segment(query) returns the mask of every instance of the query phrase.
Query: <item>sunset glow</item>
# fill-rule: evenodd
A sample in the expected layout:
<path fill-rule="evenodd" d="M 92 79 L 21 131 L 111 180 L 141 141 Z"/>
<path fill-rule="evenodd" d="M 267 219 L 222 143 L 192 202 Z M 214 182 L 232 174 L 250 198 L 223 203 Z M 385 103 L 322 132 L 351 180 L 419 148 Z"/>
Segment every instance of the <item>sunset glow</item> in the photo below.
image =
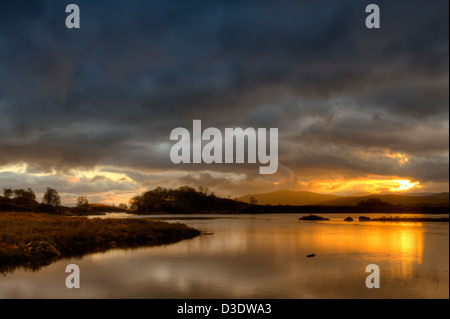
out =
<path fill-rule="evenodd" d="M 408 180 L 397 180 L 393 182 L 395 182 L 399 184 L 400 186 L 396 187 L 398 188 L 393 187 L 392 186 L 391 191 L 403 191 L 408 190 L 414 187 L 418 187 L 419 188 L 421 187 L 419 182 L 411 182 Z"/>
<path fill-rule="evenodd" d="M 396 179 L 382 179 L 372 178 L 374 179 L 354 180 L 348 180 L 338 181 L 334 180 L 328 181 L 317 181 L 308 183 L 312 191 L 320 193 L 347 194 L 357 192 L 377 193 L 402 192 L 422 187 L 419 181 L 411 182 L 410 180 Z M 306 190 L 303 187 L 302 190 Z"/>
<path fill-rule="evenodd" d="M 27 164 L 21 163 L 0 167 L 0 172 L 19 174 L 33 178 L 52 177 L 57 179 L 61 184 L 72 185 L 66 192 L 62 192 L 63 203 L 71 204 L 75 202 L 80 192 L 76 189 L 86 188 L 84 194 L 88 195 L 97 202 L 103 204 L 111 204 L 128 203 L 130 198 L 158 185 L 158 180 L 165 181 L 170 181 L 170 187 L 178 187 L 188 183 L 195 183 L 194 187 L 201 186 L 208 187 L 208 183 L 214 180 L 222 180 L 223 189 L 214 191 L 217 195 L 226 196 L 240 196 L 243 192 L 237 186 L 245 181 L 245 176 L 237 173 L 223 173 L 211 171 L 203 171 L 187 175 L 182 171 L 168 171 L 154 170 L 147 173 L 131 172 L 121 172 L 119 167 L 98 166 L 90 170 L 74 169 L 64 172 L 32 172 Z M 424 187 L 420 182 L 410 179 L 394 177 L 388 178 L 375 176 L 363 179 L 348 179 L 342 178 L 326 179 L 318 175 L 313 179 L 306 182 L 300 180 L 297 184 L 287 184 L 285 180 L 281 179 L 260 183 L 260 186 L 269 188 L 271 185 L 280 189 L 292 189 L 308 191 L 326 194 L 347 195 L 362 193 L 404 193 Z M 407 157 L 400 154 L 390 155 L 389 157 L 399 158 L 403 163 L 407 163 Z M 132 176 L 136 176 L 145 181 L 145 186 L 141 186 Z M 158 178 L 152 182 L 151 178 Z"/>

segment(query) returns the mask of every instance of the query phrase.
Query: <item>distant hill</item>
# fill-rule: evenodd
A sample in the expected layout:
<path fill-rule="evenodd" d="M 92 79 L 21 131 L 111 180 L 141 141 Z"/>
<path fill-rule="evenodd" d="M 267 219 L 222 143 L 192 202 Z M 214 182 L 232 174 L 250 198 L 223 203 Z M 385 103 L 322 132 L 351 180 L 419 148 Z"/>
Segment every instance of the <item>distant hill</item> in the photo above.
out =
<path fill-rule="evenodd" d="M 362 196 L 341 196 L 317 193 L 305 191 L 299 191 L 281 190 L 272 192 L 257 194 L 249 194 L 238 198 L 239 201 L 249 203 L 251 197 L 253 197 L 257 200 L 257 204 L 264 205 L 313 205 L 347 206 L 355 206 L 359 201 L 366 200 L 370 198 L 380 198 L 382 201 L 397 205 L 398 204 L 409 206 L 413 205 L 430 206 L 449 206 L 449 193 L 439 193 L 428 195 L 423 195 L 419 196 L 415 195 L 378 194 Z"/>
<path fill-rule="evenodd" d="M 449 206 L 449 193 L 439 193 L 437 194 L 427 195 L 423 196 L 411 195 L 396 195 L 392 194 L 386 195 L 379 195 L 375 194 L 371 195 L 358 197 L 359 196 L 352 196 L 340 198 L 319 203 L 321 205 L 349 206 L 355 206 L 359 201 L 366 200 L 370 198 L 378 198 L 385 202 L 387 202 L 395 205 L 400 204 L 406 206 L 416 205 L 427 206 Z"/>
<path fill-rule="evenodd" d="M 323 194 L 305 191 L 299 191 L 282 190 L 273 192 L 258 194 L 249 194 L 238 198 L 237 200 L 244 202 L 249 203 L 251 197 L 253 197 L 257 200 L 257 204 L 262 205 L 279 205 L 277 204 L 286 205 L 315 205 L 322 202 L 341 199 L 342 196 Z"/>

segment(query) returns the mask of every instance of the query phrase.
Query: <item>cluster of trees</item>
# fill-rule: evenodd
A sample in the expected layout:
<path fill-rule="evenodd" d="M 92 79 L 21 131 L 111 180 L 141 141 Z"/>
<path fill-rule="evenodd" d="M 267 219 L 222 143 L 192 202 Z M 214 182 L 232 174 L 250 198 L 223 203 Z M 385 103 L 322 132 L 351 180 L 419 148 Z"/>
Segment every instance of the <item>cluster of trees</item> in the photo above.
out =
<path fill-rule="evenodd" d="M 234 200 L 218 197 L 212 192 L 201 186 L 197 189 L 189 186 L 183 186 L 176 189 L 172 189 L 161 187 L 157 187 L 131 199 L 129 203 L 129 207 L 125 204 L 120 204 L 118 208 L 127 211 L 130 209 L 138 213 L 167 212 L 212 212 L 237 211 L 247 207 L 249 205 Z M 61 199 L 56 189 L 47 187 L 42 199 L 42 204 L 38 204 L 36 200 L 36 195 L 31 188 L 25 189 L 15 189 L 3 188 L 3 196 L 8 199 L 12 199 L 22 204 L 26 204 L 27 209 L 34 209 L 31 207 L 40 207 L 43 211 L 48 210 L 56 212 L 61 211 Z M 76 207 L 70 209 L 79 213 L 84 213 L 96 209 L 106 209 L 100 206 L 98 207 L 89 204 L 89 199 L 85 196 L 79 196 L 77 200 Z M 256 205 L 256 199 L 252 198 L 251 203 Z"/>
<path fill-rule="evenodd" d="M 122 202 L 115 210 L 122 211 L 127 211 L 131 210 L 137 213 L 167 212 L 180 213 L 205 212 L 235 212 L 247 208 L 248 204 L 229 199 L 217 197 L 214 193 L 201 186 L 197 189 L 189 186 L 183 186 L 175 189 L 171 189 L 162 187 L 157 187 L 131 199 L 128 206 Z M 3 195 L 7 200 L 1 203 L 0 208 L 14 211 L 19 208 L 22 211 L 35 211 L 55 213 L 61 213 L 63 209 L 72 213 L 81 214 L 100 212 L 113 209 L 111 206 L 91 205 L 86 195 L 77 197 L 76 207 L 71 208 L 65 207 L 61 207 L 61 198 L 56 189 L 47 187 L 40 204 L 36 200 L 36 195 L 32 189 L 15 189 L 3 188 Z M 252 198 L 251 202 L 256 205 L 256 199 Z"/>
<path fill-rule="evenodd" d="M 8 198 L 23 199 L 27 200 L 36 201 L 36 195 L 34 191 L 30 188 L 24 189 L 15 189 L 13 190 L 9 188 L 4 188 L 3 193 L 4 197 Z M 47 187 L 43 197 L 42 203 L 48 205 L 56 207 L 61 205 L 60 197 L 57 191 L 53 188 Z"/>
<path fill-rule="evenodd" d="M 13 190 L 9 188 L 3 188 L 3 196 L 6 198 L 24 199 L 29 200 L 36 201 L 36 195 L 34 191 L 30 188 L 24 189 L 15 189 Z M 56 207 L 61 206 L 61 199 L 56 189 L 48 187 L 47 188 L 43 196 L 42 203 L 48 205 Z M 89 202 L 87 196 L 80 196 L 77 200 L 77 207 L 81 208 L 85 208 L 89 207 Z"/>
<path fill-rule="evenodd" d="M 161 211 L 170 212 L 220 211 L 227 210 L 236 210 L 241 203 L 228 199 L 218 197 L 207 189 L 200 186 L 198 190 L 195 189 L 189 186 L 183 186 L 176 189 L 171 189 L 160 187 L 154 189 L 146 192 L 141 195 L 133 197 L 130 201 L 130 208 L 139 213 L 148 213 Z"/>
<path fill-rule="evenodd" d="M 4 197 L 8 198 L 12 198 L 10 197 L 14 196 L 14 198 L 22 198 L 26 199 L 35 200 L 36 198 L 36 196 L 34 192 L 31 188 L 26 189 L 15 189 L 13 190 L 8 188 L 4 188 L 3 191 Z"/>
<path fill-rule="evenodd" d="M 26 189 L 15 189 L 13 190 L 9 188 L 3 188 L 3 196 L 7 198 L 25 199 L 36 201 L 36 195 L 34 191 L 30 188 Z M 61 201 L 60 196 L 57 191 L 58 190 L 48 187 L 47 188 L 43 197 L 42 203 L 48 205 L 52 206 L 57 207 L 61 205 Z M 84 208 L 89 207 L 89 202 L 86 196 L 80 196 L 77 200 L 77 207 Z"/>

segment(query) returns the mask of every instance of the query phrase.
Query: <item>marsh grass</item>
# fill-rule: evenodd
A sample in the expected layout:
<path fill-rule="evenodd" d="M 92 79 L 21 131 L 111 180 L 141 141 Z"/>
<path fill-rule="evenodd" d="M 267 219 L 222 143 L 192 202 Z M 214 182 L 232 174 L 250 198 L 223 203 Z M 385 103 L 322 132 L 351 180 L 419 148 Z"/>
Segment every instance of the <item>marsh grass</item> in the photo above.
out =
<path fill-rule="evenodd" d="M 111 248 L 121 248 L 168 244 L 197 236 L 201 233 L 197 230 L 180 223 L 170 223 L 152 220 L 130 218 L 120 219 L 73 217 L 28 213 L 0 213 L 0 271 L 10 270 L 18 266 L 33 269 L 37 269 L 57 259 L 82 255 L 94 252 L 105 251 Z M 49 253 L 49 246 L 52 253 Z"/>

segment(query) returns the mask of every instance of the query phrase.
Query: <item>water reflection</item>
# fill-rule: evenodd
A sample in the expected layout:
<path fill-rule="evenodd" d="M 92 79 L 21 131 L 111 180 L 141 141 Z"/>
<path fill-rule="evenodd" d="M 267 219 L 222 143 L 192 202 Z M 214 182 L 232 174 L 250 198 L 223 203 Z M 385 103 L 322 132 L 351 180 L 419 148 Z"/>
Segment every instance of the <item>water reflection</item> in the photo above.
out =
<path fill-rule="evenodd" d="M 310 233 L 299 233 L 297 239 L 300 245 L 305 242 L 309 242 L 318 251 L 322 251 L 328 254 L 342 254 L 348 256 L 355 256 L 360 258 L 360 255 L 365 255 L 379 262 L 384 261 L 391 262 L 395 262 L 395 269 L 391 270 L 396 273 L 398 266 L 401 270 L 401 274 L 402 278 L 406 278 L 412 275 L 414 264 L 421 264 L 423 257 L 423 226 L 418 223 L 413 226 L 401 224 L 393 226 L 391 225 L 381 225 L 374 222 L 363 225 L 349 225 L 346 227 L 332 227 L 320 226 L 326 230 L 315 232 L 312 237 Z"/>
<path fill-rule="evenodd" d="M 7 298 L 448 298 L 448 223 L 342 223 L 344 216 L 334 216 L 330 222 L 299 222 L 296 215 L 266 215 L 261 216 L 247 216 L 202 220 L 182 220 L 189 225 L 213 233 L 167 246 L 123 250 L 119 249 L 55 263 L 35 273 L 18 270 L 0 279 L 0 298 Z M 64 288 L 65 266 L 69 263 L 78 263 L 82 274 L 81 289 L 71 290 Z M 380 289 L 366 289 L 365 284 L 365 267 L 372 263 L 378 264 L 382 272 Z M 315 258 L 305 258 L 310 253 L 316 254 Z"/>

